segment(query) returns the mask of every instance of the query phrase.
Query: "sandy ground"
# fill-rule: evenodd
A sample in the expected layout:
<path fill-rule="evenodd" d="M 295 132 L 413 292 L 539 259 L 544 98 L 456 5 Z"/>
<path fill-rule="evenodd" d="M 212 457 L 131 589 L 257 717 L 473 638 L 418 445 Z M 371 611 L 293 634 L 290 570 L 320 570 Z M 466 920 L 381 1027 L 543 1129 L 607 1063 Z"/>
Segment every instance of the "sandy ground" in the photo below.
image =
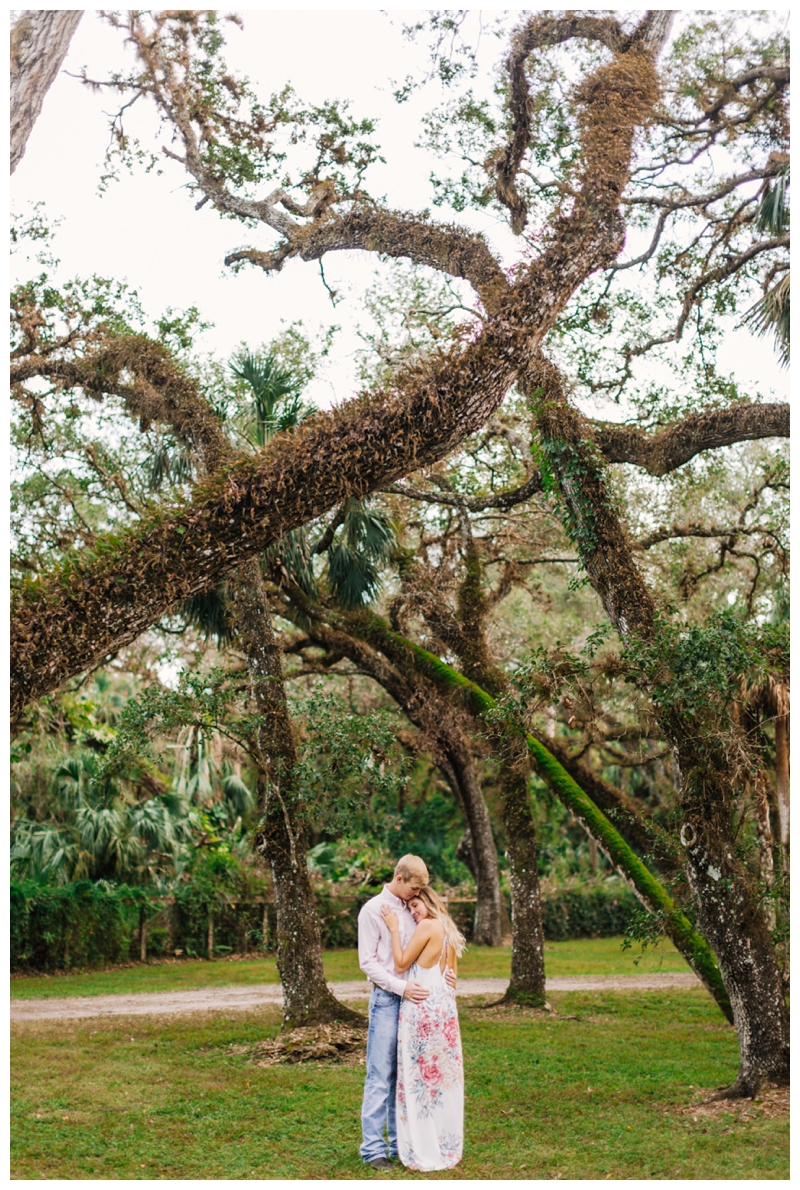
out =
<path fill-rule="evenodd" d="M 268 1005 L 278 1005 L 283 1001 L 280 984 L 240 987 L 220 987 L 178 992 L 40 999 L 11 1001 L 11 1023 L 51 1019 L 68 1019 L 120 1015 L 152 1015 L 206 1011 L 252 1010 Z M 638 991 L 680 989 L 700 986 L 693 973 L 654 973 L 646 975 L 618 976 L 568 977 L 548 979 L 546 986 L 548 992 L 586 990 Z M 503 994 L 508 984 L 507 980 L 498 978 L 460 979 L 457 992 L 459 996 Z M 333 983 L 329 985 L 336 996 L 343 1000 L 365 999 L 369 994 L 369 985 L 363 980 Z"/>

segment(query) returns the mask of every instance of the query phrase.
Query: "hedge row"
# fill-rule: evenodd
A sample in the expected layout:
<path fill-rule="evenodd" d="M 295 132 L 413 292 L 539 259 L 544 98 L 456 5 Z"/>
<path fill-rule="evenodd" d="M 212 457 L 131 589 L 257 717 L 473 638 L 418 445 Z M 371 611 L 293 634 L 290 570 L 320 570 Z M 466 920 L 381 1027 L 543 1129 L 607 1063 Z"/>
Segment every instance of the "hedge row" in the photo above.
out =
<path fill-rule="evenodd" d="M 31 882 L 11 883 L 11 970 L 51 970 L 88 967 L 140 957 L 139 925 L 143 916 L 147 923 L 147 955 L 155 956 L 180 952 L 189 956 L 207 956 L 209 908 L 194 895 L 178 893 L 168 906 L 156 901 L 145 889 L 82 881 L 71 885 L 49 886 Z M 550 891 L 541 898 L 544 935 L 550 941 L 623 934 L 639 904 L 627 887 L 598 884 Z M 248 902 L 215 905 L 213 919 L 213 953 L 217 955 L 270 947 L 276 928 L 274 905 Z M 336 897 L 321 889 L 316 893 L 325 949 L 357 946 L 357 912 L 373 890 L 356 897 Z M 453 902 L 450 909 L 469 942 L 472 932 L 473 902 Z"/>
<path fill-rule="evenodd" d="M 10 929 L 11 969 L 51 970 L 118 962 L 129 957 L 133 935 L 139 924 L 140 907 L 147 904 L 147 894 L 141 889 L 84 880 L 70 885 L 52 886 L 30 882 L 12 883 L 10 893 Z"/>

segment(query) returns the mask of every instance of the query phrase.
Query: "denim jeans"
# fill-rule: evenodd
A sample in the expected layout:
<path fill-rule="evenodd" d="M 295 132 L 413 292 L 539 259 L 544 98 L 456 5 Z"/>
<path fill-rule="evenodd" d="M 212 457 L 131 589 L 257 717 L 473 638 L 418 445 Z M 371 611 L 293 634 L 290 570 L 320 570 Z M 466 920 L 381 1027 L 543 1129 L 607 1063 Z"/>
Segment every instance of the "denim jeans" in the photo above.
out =
<path fill-rule="evenodd" d="M 384 1128 L 387 1128 L 389 1156 L 397 1156 L 396 1109 L 397 1044 L 398 1020 L 401 997 L 374 986 L 370 997 L 366 1063 L 366 1076 L 362 1109 L 362 1142 L 360 1154 L 365 1163 L 387 1155 L 387 1143 L 384 1139 Z"/>

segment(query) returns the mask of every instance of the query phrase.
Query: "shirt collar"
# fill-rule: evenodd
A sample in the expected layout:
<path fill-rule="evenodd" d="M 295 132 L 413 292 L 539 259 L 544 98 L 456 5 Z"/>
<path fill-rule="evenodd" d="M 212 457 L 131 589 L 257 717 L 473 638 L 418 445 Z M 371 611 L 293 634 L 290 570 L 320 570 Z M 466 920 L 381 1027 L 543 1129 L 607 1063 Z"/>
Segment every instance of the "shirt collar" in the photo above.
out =
<path fill-rule="evenodd" d="M 382 896 L 391 904 L 409 912 L 407 902 L 393 894 L 389 889 L 388 885 L 384 885 Z"/>

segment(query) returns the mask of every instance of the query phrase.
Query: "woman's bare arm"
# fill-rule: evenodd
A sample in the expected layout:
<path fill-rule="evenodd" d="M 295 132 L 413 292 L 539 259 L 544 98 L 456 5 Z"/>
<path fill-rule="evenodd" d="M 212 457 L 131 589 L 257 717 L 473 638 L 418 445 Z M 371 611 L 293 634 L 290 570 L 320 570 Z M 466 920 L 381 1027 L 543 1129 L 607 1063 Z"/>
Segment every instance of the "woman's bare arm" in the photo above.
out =
<path fill-rule="evenodd" d="M 388 908 L 382 911 L 386 923 L 391 933 L 393 956 L 396 968 L 399 973 L 406 971 L 418 958 L 431 936 L 433 928 L 433 922 L 425 920 L 418 924 L 405 950 L 402 949 L 399 934 L 399 924 L 396 914 Z"/>

